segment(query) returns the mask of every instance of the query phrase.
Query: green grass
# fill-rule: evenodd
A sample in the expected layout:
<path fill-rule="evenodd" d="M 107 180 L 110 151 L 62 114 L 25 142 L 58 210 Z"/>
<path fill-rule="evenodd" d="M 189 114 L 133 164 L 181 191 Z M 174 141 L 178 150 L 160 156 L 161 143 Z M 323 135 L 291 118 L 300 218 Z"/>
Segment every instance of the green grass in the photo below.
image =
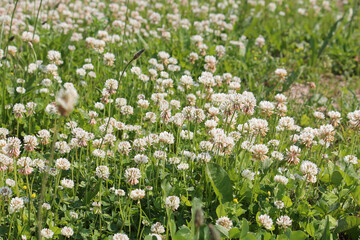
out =
<path fill-rule="evenodd" d="M 233 1 L 132 1 L 64 2 L 29 2 L 20 0 L 11 5 L 6 2 L 0 3 L 2 13 L 0 41 L 1 56 L 0 79 L 1 102 L 0 119 L 0 238 L 5 239 L 45 239 L 45 230 L 53 234 L 53 239 L 166 239 L 357 239 L 360 235 L 360 213 L 359 132 L 360 56 L 359 1 L 331 1 L 328 10 L 325 1 L 318 0 L 315 5 L 309 1 L 274 1 L 277 9 L 270 11 L 269 2 L 239 0 Z M 22 35 L 35 30 L 41 41 L 24 40 Z M 288 130 L 281 130 L 281 124 L 287 116 L 295 120 Z M 312 174 L 307 174 L 303 167 L 307 160 L 315 164 Z M 196 35 L 202 36 L 205 51 L 191 39 Z M 180 79 L 188 74 L 193 80 L 188 89 Z M 288 216 L 292 222 L 286 226 L 276 221 L 282 216 Z M 113 53 L 115 61 L 109 64 L 103 59 L 106 53 Z M 45 144 L 40 131 L 46 129 L 51 135 Z M 129 179 L 125 173 L 130 169 L 141 174 Z M 281 68 L 287 71 L 286 77 L 277 76 L 274 71 Z M 52 49 L 62 55 L 52 60 L 48 55 Z M 70 166 L 58 166 L 59 158 L 67 159 Z M 219 57 L 216 48 L 220 45 L 226 48 L 225 53 Z M 216 56 L 216 63 L 206 63 L 206 56 Z M 340 114 L 339 121 L 331 118 L 331 110 Z M 190 53 L 197 53 L 198 59 L 193 62 L 189 60 Z M 37 105 L 32 113 L 29 108 L 30 101 Z M 99 166 L 106 166 L 110 173 L 101 172 Z M 259 35 L 265 39 L 263 46 L 259 46 Z M 115 88 L 109 87 L 109 79 L 114 79 Z M 136 189 L 144 190 L 146 195 L 136 194 Z M 267 104 L 274 107 L 266 110 L 262 106 Z M 77 34 L 81 34 L 79 41 L 73 41 Z M 295 154 L 294 145 L 302 150 Z M 169 55 L 163 60 L 161 51 Z M 273 224 L 262 220 L 269 217 Z M 38 142 L 26 143 L 29 138 Z M 18 138 L 20 147 L 13 143 Z M 123 147 L 128 141 L 130 148 Z"/>

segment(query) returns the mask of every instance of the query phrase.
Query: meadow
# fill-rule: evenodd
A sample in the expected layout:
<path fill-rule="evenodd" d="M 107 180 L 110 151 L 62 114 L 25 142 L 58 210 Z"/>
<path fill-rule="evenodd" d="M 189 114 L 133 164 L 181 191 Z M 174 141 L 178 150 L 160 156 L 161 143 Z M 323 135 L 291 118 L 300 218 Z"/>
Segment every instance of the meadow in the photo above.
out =
<path fill-rule="evenodd" d="M 138 239 L 153 240 L 217 240 L 236 239 L 245 240 L 360 239 L 360 169 L 359 162 L 360 102 L 360 25 L 358 0 L 272 0 L 3 0 L 0 6 L 0 239 L 95 239 L 118 240 Z"/>

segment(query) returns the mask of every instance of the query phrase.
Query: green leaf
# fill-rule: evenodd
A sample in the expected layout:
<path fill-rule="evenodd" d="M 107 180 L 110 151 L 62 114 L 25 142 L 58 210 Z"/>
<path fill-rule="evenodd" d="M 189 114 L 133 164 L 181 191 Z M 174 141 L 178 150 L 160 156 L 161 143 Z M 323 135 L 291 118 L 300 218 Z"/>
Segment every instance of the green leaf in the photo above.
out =
<path fill-rule="evenodd" d="M 243 238 L 241 239 L 244 240 L 257 240 L 257 239 L 254 235 L 253 233 L 249 233 Z"/>
<path fill-rule="evenodd" d="M 315 235 L 315 228 L 313 223 L 310 223 L 306 224 L 305 230 L 310 236 L 314 237 Z"/>
<path fill-rule="evenodd" d="M 225 209 L 224 205 L 222 204 L 220 204 L 216 209 L 216 211 L 218 218 L 222 217 L 227 215 Z"/>
<path fill-rule="evenodd" d="M 264 231 L 263 233 L 262 240 L 270 240 L 272 236 L 269 232 Z"/>
<path fill-rule="evenodd" d="M 171 184 L 165 179 L 164 179 L 161 184 L 162 192 L 163 190 L 163 195 L 164 199 L 168 196 L 170 195 L 172 188 Z"/>
<path fill-rule="evenodd" d="M 220 201 L 223 203 L 227 202 L 232 201 L 233 197 L 232 195 L 233 193 L 233 184 L 229 177 L 227 173 L 223 168 L 216 164 L 212 163 L 208 163 L 206 166 L 206 172 L 207 176 L 210 181 L 213 188 Z"/>
<path fill-rule="evenodd" d="M 230 240 L 232 238 L 238 238 L 236 239 L 240 238 L 240 235 L 241 231 L 236 227 L 232 228 L 229 232 L 229 236 Z"/>
<path fill-rule="evenodd" d="M 184 226 L 183 226 L 176 232 L 175 237 L 175 239 L 181 240 L 184 239 L 190 239 L 191 237 L 191 231 L 188 227 Z"/>
<path fill-rule="evenodd" d="M 247 220 L 245 219 L 242 220 L 241 229 L 241 238 L 245 238 L 247 235 L 249 231 L 249 225 Z"/>
<path fill-rule="evenodd" d="M 285 206 L 287 207 L 291 207 L 293 204 L 291 200 L 288 196 L 285 196 L 282 198 L 282 202 L 283 201 Z"/>
<path fill-rule="evenodd" d="M 337 186 L 339 186 L 341 183 L 343 178 L 341 173 L 338 171 L 334 171 L 331 177 L 331 183 Z"/>
<path fill-rule="evenodd" d="M 87 194 L 85 194 L 84 201 L 84 205 L 88 205 L 90 203 L 91 199 L 92 199 L 96 196 L 100 189 L 101 185 L 101 180 L 97 182 L 95 186 L 88 190 Z"/>
<path fill-rule="evenodd" d="M 191 207 L 191 203 L 188 199 L 187 197 L 183 196 L 181 196 L 181 200 L 183 204 L 189 207 Z"/>
<path fill-rule="evenodd" d="M 351 195 L 357 204 L 360 206 L 360 186 L 357 186 Z"/>
<path fill-rule="evenodd" d="M 326 240 L 330 239 L 330 235 L 331 235 L 330 231 L 329 216 L 328 218 L 327 216 L 326 221 L 325 227 L 322 234 L 321 240 Z"/>
<path fill-rule="evenodd" d="M 220 225 L 216 225 L 214 226 L 219 232 L 221 236 L 222 234 L 222 237 L 227 237 L 228 239 L 229 235 L 229 231 L 224 227 Z"/>
<path fill-rule="evenodd" d="M 191 235 L 188 236 L 190 237 L 186 237 L 181 235 L 175 235 L 174 238 L 171 239 L 178 240 L 187 240 L 191 238 Z"/>
<path fill-rule="evenodd" d="M 284 234 L 280 235 L 278 235 L 276 239 L 277 240 L 289 240 L 289 238 Z"/>
<path fill-rule="evenodd" d="M 154 236 L 151 236 L 147 235 L 144 239 L 145 240 L 155 240 L 158 239 Z"/>
<path fill-rule="evenodd" d="M 338 221 L 338 225 L 336 229 L 335 230 L 336 233 L 338 233 L 349 230 L 350 229 L 360 225 L 360 217 L 352 216 L 346 216 L 346 217 L 341 219 Z"/>
<path fill-rule="evenodd" d="M 328 34 L 324 40 L 322 46 L 321 46 L 317 56 L 317 58 L 319 58 L 325 49 L 328 44 L 329 44 L 330 40 L 333 36 L 335 31 L 336 31 L 337 25 L 344 19 L 345 13 L 344 14 L 341 18 L 336 21 L 330 29 Z"/>
<path fill-rule="evenodd" d="M 172 217 L 170 221 L 170 228 L 171 238 L 174 238 L 176 231 L 176 224 L 174 218 Z M 171 211 L 170 209 L 169 211 Z"/>
<path fill-rule="evenodd" d="M 300 125 L 303 126 L 307 126 L 311 123 L 311 119 L 305 114 L 303 115 L 302 116 L 300 121 Z"/>
<path fill-rule="evenodd" d="M 48 228 L 52 231 L 53 231 L 54 234 L 57 235 L 61 233 L 61 228 L 57 227 L 53 226 L 55 227 L 52 227 Z"/>
<path fill-rule="evenodd" d="M 308 235 L 304 232 L 300 231 L 292 231 L 290 235 L 290 240 L 299 240 L 308 239 Z"/>
<path fill-rule="evenodd" d="M 355 178 L 345 173 L 344 172 L 344 176 L 345 184 L 348 186 L 353 186 L 357 181 Z"/>
<path fill-rule="evenodd" d="M 246 210 L 240 207 L 236 210 L 235 216 L 236 214 L 236 217 L 238 217 L 245 213 L 246 211 Z"/>

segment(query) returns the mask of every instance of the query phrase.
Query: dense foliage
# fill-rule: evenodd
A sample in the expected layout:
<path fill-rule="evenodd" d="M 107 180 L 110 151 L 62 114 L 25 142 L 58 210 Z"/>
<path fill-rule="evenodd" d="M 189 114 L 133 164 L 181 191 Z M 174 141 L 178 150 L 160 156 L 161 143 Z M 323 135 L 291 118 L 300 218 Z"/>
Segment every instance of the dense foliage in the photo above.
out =
<path fill-rule="evenodd" d="M 0 238 L 5 239 L 172 239 L 176 240 L 195 239 L 358 239 L 360 219 L 359 133 L 360 129 L 359 84 L 360 23 L 358 14 L 359 4 L 357 0 L 327 1 L 319 0 L 273 1 L 251 0 L 170 0 L 96 0 L 92 1 L 58 0 L 14 0 L 0 2 L 0 80 L 0 180 Z"/>

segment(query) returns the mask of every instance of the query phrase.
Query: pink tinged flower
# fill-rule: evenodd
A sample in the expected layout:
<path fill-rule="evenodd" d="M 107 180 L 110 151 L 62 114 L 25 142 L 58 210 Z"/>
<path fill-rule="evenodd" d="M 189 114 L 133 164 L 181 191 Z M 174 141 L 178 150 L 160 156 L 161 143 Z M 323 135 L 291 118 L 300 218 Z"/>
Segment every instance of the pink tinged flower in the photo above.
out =
<path fill-rule="evenodd" d="M 131 185 L 135 185 L 139 183 L 138 179 L 141 178 L 141 173 L 139 169 L 137 168 L 130 168 L 125 171 L 125 178 L 126 178 L 128 183 Z"/>

